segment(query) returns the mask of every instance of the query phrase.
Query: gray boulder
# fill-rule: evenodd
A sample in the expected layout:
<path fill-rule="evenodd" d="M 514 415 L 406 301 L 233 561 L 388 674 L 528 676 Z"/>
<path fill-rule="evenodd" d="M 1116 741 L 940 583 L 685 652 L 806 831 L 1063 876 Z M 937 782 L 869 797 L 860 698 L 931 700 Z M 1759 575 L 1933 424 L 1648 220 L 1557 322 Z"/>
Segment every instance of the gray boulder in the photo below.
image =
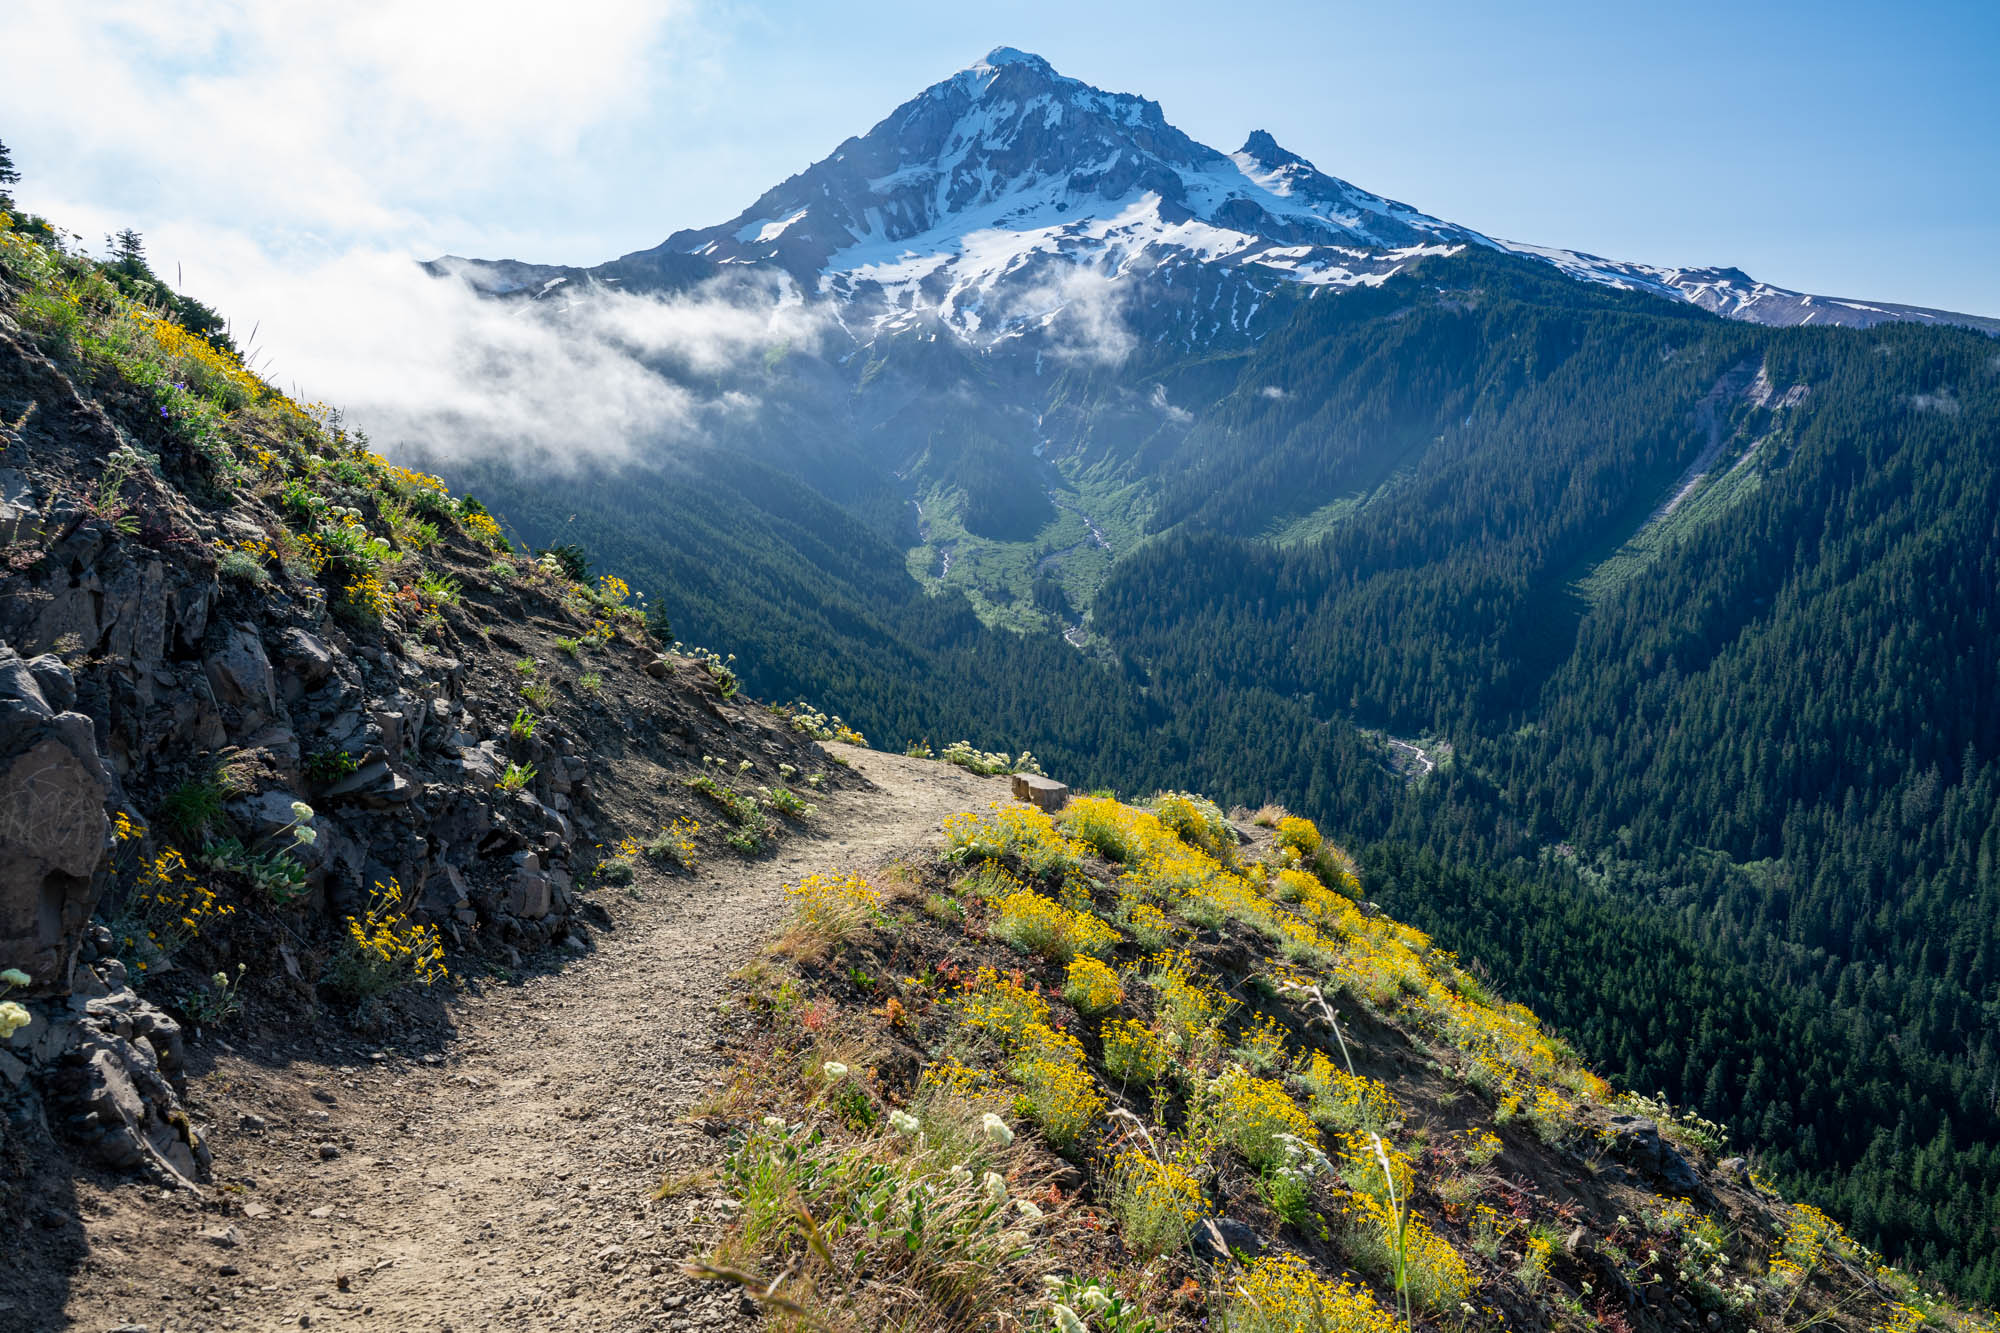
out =
<path fill-rule="evenodd" d="M 1702 1187 L 1698 1176 L 1683 1156 L 1660 1135 L 1657 1124 L 1653 1120 L 1626 1115 L 1611 1117 L 1612 1138 L 1610 1147 L 1612 1155 L 1650 1177 L 1672 1194 L 1687 1196 L 1697 1194 Z"/>
<path fill-rule="evenodd" d="M 53 656 L 26 662 L 9 647 L 0 644 L 0 959 L 27 972 L 33 980 L 27 994 L 64 993 L 81 934 L 97 901 L 96 875 L 107 850 L 110 827 L 104 810 L 112 785 L 97 750 L 91 719 L 51 703 L 49 693 L 65 704 L 74 700 L 76 691 L 66 668 Z"/>

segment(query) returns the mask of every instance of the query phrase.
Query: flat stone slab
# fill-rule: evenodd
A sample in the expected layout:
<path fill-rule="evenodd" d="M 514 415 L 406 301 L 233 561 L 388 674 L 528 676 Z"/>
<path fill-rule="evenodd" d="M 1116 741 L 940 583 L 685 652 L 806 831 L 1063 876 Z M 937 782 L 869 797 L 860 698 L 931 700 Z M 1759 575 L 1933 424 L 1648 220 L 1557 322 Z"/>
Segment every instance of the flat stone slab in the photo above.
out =
<path fill-rule="evenodd" d="M 1047 812 L 1052 813 L 1061 809 L 1066 805 L 1069 793 L 1067 785 L 1044 776 L 1031 774 L 1014 774 L 1011 779 L 1013 796 L 1017 799 L 1030 803 Z"/>

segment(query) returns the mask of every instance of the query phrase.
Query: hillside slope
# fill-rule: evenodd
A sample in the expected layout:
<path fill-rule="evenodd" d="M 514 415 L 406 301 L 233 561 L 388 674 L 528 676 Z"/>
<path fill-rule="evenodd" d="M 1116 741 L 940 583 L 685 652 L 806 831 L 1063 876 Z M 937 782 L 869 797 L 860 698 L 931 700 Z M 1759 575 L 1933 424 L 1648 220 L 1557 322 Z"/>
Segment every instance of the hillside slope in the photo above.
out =
<path fill-rule="evenodd" d="M 1356 864 L 1306 821 L 1271 810 L 1232 823 L 1201 797 L 1080 798 L 1057 820 L 945 762 L 870 753 L 838 718 L 744 700 L 728 659 L 661 643 L 619 577 L 584 580 L 582 551 L 515 552 L 483 505 L 377 457 L 326 408 L 303 408 L 246 372 L 230 351 L 132 299 L 109 267 L 0 232 L 0 385 L 9 597 L 0 608 L 0 949 L 22 966 L 1 978 L 4 1205 L 22 1220 L 0 1307 L 29 1326 L 477 1326 L 730 1325 L 751 1310 L 816 1327 L 1387 1329 L 1409 1327 L 1989 1329 L 1876 1259 L 1817 1211 L 1781 1203 L 1706 1123 L 1612 1089 L 1533 1017 L 1366 900 Z"/>

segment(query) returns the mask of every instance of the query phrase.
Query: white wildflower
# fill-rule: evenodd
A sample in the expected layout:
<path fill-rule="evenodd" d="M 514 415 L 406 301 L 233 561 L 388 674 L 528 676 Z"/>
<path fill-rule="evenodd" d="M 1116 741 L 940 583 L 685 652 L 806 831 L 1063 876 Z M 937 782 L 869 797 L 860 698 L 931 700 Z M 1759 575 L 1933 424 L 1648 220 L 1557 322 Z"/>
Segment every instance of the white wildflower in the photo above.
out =
<path fill-rule="evenodd" d="M 11 1038 L 14 1032 L 20 1028 L 28 1025 L 33 1020 L 25 1007 L 15 1001 L 0 1002 L 0 1040 Z"/>
<path fill-rule="evenodd" d="M 892 1110 L 888 1117 L 891 1126 L 898 1134 L 913 1135 L 919 1133 L 920 1123 L 916 1117 L 907 1112 L 899 1110 Z"/>
<path fill-rule="evenodd" d="M 776 1115 L 768 1114 L 762 1118 L 763 1125 L 768 1128 L 783 1129 L 787 1127 L 787 1123 L 783 1118 Z"/>
<path fill-rule="evenodd" d="M 1111 1297 L 1099 1286 L 1093 1283 L 1078 1293 L 1076 1300 L 1077 1304 L 1094 1313 L 1099 1313 L 1109 1310 L 1112 1304 Z"/>
<path fill-rule="evenodd" d="M 0 971 L 0 982 L 9 986 L 18 987 L 29 985 L 32 979 L 26 972 L 18 968 L 9 968 L 4 971 Z"/>
<path fill-rule="evenodd" d="M 1059 1333 L 1087 1333 L 1087 1325 L 1068 1305 L 1057 1303 L 1051 1307 L 1052 1322 Z"/>
<path fill-rule="evenodd" d="M 997 1173 L 988 1171 L 983 1174 L 981 1181 L 982 1192 L 992 1201 L 997 1202 L 1005 1200 L 1008 1191 L 1006 1181 Z"/>
<path fill-rule="evenodd" d="M 315 816 L 313 809 L 303 801 L 294 800 L 291 804 L 290 808 L 296 820 L 303 822 L 312 820 Z"/>
<path fill-rule="evenodd" d="M 294 830 L 294 836 L 298 843 L 309 846 L 315 844 L 318 834 L 314 827 L 307 825 L 302 825 Z"/>
<path fill-rule="evenodd" d="M 838 1080 L 847 1076 L 849 1072 L 848 1065 L 835 1061 L 826 1061 L 823 1066 L 823 1071 L 828 1080 Z"/>
<path fill-rule="evenodd" d="M 1042 1220 L 1044 1216 L 1043 1210 L 1033 1203 L 1025 1199 L 1015 1200 L 1015 1207 L 1028 1222 L 1036 1222 Z"/>
<path fill-rule="evenodd" d="M 982 1134 L 990 1144 L 1002 1148 L 1010 1146 L 1014 1138 L 1014 1132 L 999 1115 L 988 1111 L 981 1118 L 980 1126 Z"/>

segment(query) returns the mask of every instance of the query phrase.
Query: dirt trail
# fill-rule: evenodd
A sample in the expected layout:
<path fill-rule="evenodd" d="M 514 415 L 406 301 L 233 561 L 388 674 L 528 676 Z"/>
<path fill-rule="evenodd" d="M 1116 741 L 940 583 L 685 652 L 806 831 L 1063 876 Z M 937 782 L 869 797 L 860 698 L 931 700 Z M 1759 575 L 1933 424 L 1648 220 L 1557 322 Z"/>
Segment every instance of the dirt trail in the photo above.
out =
<path fill-rule="evenodd" d="M 771 933 L 784 912 L 782 885 L 820 869 L 863 868 L 935 840 L 944 815 L 1005 797 L 1005 779 L 982 779 L 945 765 L 832 746 L 878 787 L 828 798 L 804 835 L 762 862 L 713 859 L 680 879 L 642 869 L 638 901 L 616 888 L 598 891 L 619 921 L 588 956 L 513 984 L 487 984 L 455 1005 L 458 1039 L 423 1061 L 361 1048 L 334 1057 L 281 1050 L 224 1054 L 190 1089 L 189 1107 L 211 1135 L 227 1216 L 153 1189 L 76 1187 L 86 1252 L 68 1280 L 65 1307 L 20 1327 L 165 1330 L 312 1328 L 391 1330 L 690 1329 L 748 1324 L 734 1296 L 680 1277 L 677 1265 L 712 1234 L 714 1205 L 696 1196 L 656 1203 L 649 1197 L 662 1177 L 712 1165 L 721 1149 L 685 1115 L 725 1077 L 714 1056 L 716 1003 L 729 977 Z"/>

